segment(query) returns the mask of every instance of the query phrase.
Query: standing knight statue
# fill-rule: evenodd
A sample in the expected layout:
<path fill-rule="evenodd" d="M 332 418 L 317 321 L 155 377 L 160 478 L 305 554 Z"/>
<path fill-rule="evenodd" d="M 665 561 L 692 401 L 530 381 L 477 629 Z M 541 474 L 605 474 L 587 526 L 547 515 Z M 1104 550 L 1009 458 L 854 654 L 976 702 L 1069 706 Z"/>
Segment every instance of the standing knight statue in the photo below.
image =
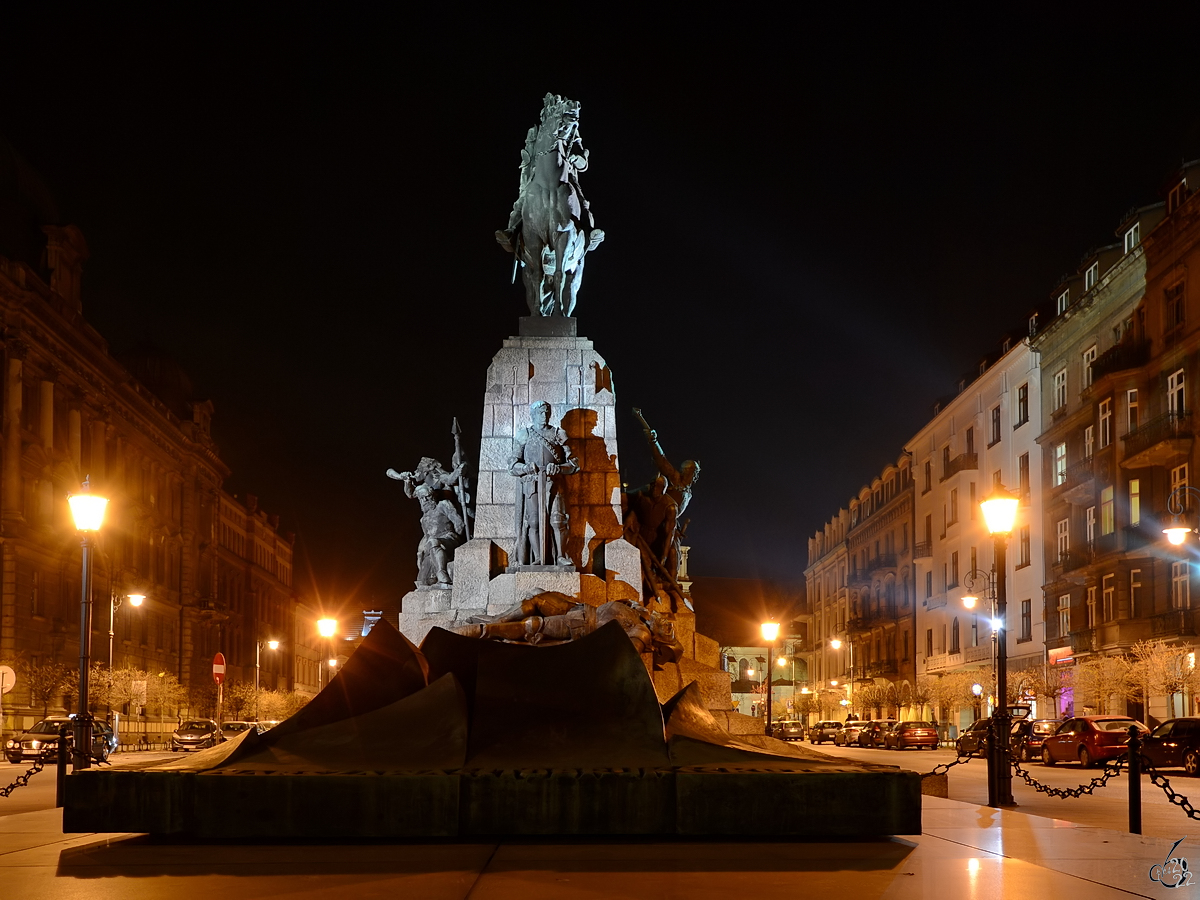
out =
<path fill-rule="evenodd" d="M 566 431 L 550 424 L 551 404 L 539 400 L 530 405 L 530 425 L 519 431 L 515 438 L 509 471 L 518 481 L 515 506 L 516 554 L 518 565 L 549 565 L 570 567 L 574 564 L 566 552 L 568 517 L 562 493 L 562 478 L 579 472 L 579 464 L 568 448 Z"/>
<path fill-rule="evenodd" d="M 584 268 L 584 257 L 604 239 L 604 232 L 596 227 L 579 182 L 579 174 L 588 168 L 589 152 L 583 147 L 579 133 L 580 103 L 549 93 L 545 97 L 540 123 L 529 130 L 522 156 L 519 193 L 506 228 L 495 233 L 498 243 L 514 256 L 514 282 L 517 268 L 521 269 L 531 316 L 572 316 Z"/>

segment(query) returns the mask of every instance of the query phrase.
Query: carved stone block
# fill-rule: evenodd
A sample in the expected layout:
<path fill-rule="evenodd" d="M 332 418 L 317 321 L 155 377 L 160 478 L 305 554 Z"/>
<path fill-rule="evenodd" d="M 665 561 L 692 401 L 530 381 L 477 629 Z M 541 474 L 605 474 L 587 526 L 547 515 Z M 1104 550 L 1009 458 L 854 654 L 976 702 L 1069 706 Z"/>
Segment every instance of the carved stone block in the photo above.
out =
<path fill-rule="evenodd" d="M 509 460 L 513 454 L 513 441 L 511 437 L 489 437 L 481 439 L 479 467 L 480 471 L 490 470 L 507 472 L 509 468 Z"/>

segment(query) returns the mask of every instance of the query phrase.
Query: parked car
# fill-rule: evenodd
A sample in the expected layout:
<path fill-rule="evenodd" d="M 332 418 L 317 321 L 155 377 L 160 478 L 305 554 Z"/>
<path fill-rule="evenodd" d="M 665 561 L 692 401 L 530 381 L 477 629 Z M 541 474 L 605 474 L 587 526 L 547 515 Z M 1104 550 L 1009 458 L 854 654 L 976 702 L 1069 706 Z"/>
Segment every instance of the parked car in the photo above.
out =
<path fill-rule="evenodd" d="M 801 722 L 794 720 L 784 720 L 775 722 L 773 734 L 779 739 L 787 741 L 803 741 L 805 728 Z"/>
<path fill-rule="evenodd" d="M 233 740 L 255 727 L 255 723 L 248 721 L 228 721 L 221 723 L 220 733 L 223 740 Z"/>
<path fill-rule="evenodd" d="M 1085 768 L 1094 763 L 1119 757 L 1127 753 L 1129 726 L 1136 726 L 1140 731 L 1148 732 L 1146 726 L 1127 716 L 1085 716 L 1070 719 L 1063 723 L 1055 734 L 1044 739 L 1042 746 L 1042 760 L 1044 765 L 1051 766 L 1059 762 L 1077 761 Z"/>
<path fill-rule="evenodd" d="M 972 755 L 987 756 L 990 740 L 991 717 L 985 717 L 976 721 L 965 731 L 959 737 L 956 742 L 957 753 L 961 756 L 968 756 Z"/>
<path fill-rule="evenodd" d="M 191 719 L 183 722 L 172 734 L 172 750 L 184 751 L 197 750 L 214 746 L 220 742 L 222 738 L 216 722 L 210 719 Z"/>
<path fill-rule="evenodd" d="M 62 725 L 72 726 L 74 716 L 51 716 L 40 721 L 27 731 L 17 735 L 5 742 L 4 755 L 10 763 L 28 762 L 44 754 L 49 762 L 57 762 L 57 751 L 59 730 Z M 108 723 L 98 720 L 93 722 L 92 758 L 99 761 L 106 761 L 117 746 L 117 739 Z M 68 751 L 73 745 L 73 732 L 68 730 Z"/>
<path fill-rule="evenodd" d="M 1036 759 L 1040 759 L 1043 740 L 1055 733 L 1062 723 L 1060 719 L 1021 719 L 1013 723 L 1010 739 L 1011 754 L 1014 759 L 1027 762 Z"/>
<path fill-rule="evenodd" d="M 895 720 L 870 720 L 863 725 L 857 736 L 858 745 L 865 748 L 883 748 L 885 744 L 885 734 L 896 724 Z"/>
<path fill-rule="evenodd" d="M 260 734 L 270 730 L 271 729 L 280 724 L 280 720 L 264 720 L 258 721 L 255 724 Z"/>
<path fill-rule="evenodd" d="M 817 722 L 808 729 L 808 740 L 814 744 L 822 743 L 826 741 L 832 741 L 836 743 L 836 735 L 843 727 L 843 723 L 839 721 L 828 720 Z"/>
<path fill-rule="evenodd" d="M 857 744 L 858 736 L 860 732 L 868 723 L 861 721 L 851 721 L 845 723 L 842 727 L 837 730 L 834 735 L 834 743 L 838 746 L 848 746 L 852 744 Z"/>
<path fill-rule="evenodd" d="M 1164 722 L 1143 738 L 1142 753 L 1144 759 L 1157 768 L 1171 768 L 1182 767 L 1187 775 L 1194 776 L 1200 775 L 1200 717 L 1180 717 Z"/>
<path fill-rule="evenodd" d="M 921 721 L 900 722 L 884 734 L 884 749 L 891 749 L 904 750 L 910 747 L 936 749 L 938 742 L 938 732 L 931 722 Z"/>

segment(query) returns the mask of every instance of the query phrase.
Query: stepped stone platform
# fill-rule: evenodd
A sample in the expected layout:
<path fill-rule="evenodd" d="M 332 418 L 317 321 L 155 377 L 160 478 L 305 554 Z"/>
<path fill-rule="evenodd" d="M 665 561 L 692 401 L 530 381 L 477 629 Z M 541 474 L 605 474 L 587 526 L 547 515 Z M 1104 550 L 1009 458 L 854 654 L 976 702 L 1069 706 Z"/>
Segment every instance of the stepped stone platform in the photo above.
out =
<path fill-rule="evenodd" d="M 419 649 L 393 628 L 380 622 L 327 688 L 298 714 L 261 736 L 251 731 L 235 741 L 170 762 L 84 770 L 66 778 L 64 832 L 141 832 L 206 839 L 319 838 L 459 838 L 506 835 L 748 835 L 829 839 L 919 833 L 921 826 L 920 776 L 894 767 L 833 760 L 771 741 L 759 747 L 727 734 L 707 710 L 694 682 L 660 705 L 642 659 L 615 622 L 578 641 L 548 648 L 481 642 L 434 628 Z"/>

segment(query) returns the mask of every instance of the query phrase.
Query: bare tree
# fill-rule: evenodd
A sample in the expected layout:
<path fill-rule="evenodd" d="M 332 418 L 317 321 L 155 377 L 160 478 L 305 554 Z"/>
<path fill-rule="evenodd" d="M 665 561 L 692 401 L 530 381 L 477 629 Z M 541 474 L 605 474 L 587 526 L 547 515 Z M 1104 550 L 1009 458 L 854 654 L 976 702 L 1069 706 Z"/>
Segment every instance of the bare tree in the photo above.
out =
<path fill-rule="evenodd" d="M 1174 696 L 1184 690 L 1193 678 L 1193 669 L 1187 648 L 1168 644 L 1163 640 L 1139 641 L 1130 650 L 1130 663 L 1123 685 L 1126 695 L 1132 699 L 1142 699 L 1146 708 L 1146 715 L 1149 720 L 1149 701 L 1152 696 L 1163 695 L 1168 699 L 1169 715 L 1173 715 Z"/>
<path fill-rule="evenodd" d="M 1114 697 L 1124 697 L 1127 693 L 1127 682 L 1131 668 L 1131 662 L 1123 656 L 1102 656 L 1089 659 L 1075 666 L 1070 679 L 1076 702 L 1094 708 L 1100 714 L 1106 714 Z"/>
<path fill-rule="evenodd" d="M 41 706 L 43 716 L 47 715 L 50 707 L 56 701 L 63 698 L 69 693 L 71 697 L 77 696 L 77 688 L 72 687 L 78 683 L 78 675 L 67 666 L 54 660 L 43 660 L 35 664 L 25 660 L 18 660 L 15 668 L 19 675 L 28 685 L 31 706 Z"/>

